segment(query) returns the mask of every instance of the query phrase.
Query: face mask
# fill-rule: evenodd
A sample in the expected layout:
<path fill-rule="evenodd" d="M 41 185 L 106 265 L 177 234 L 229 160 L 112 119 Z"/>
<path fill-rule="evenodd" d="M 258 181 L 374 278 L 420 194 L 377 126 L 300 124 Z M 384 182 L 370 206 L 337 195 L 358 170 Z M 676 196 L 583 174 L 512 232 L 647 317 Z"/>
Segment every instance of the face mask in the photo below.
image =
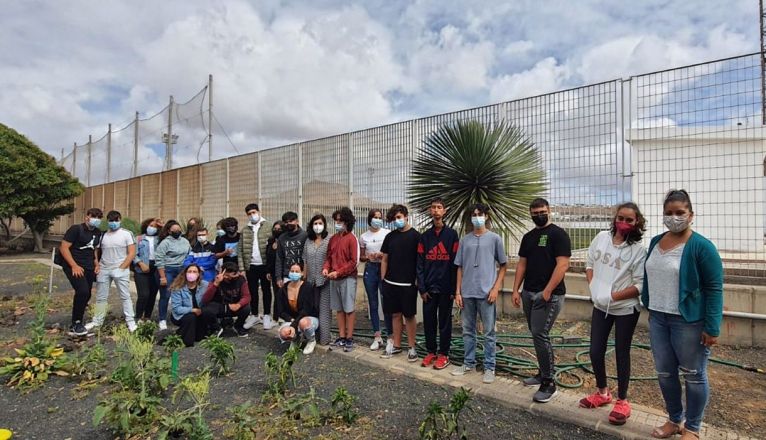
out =
<path fill-rule="evenodd" d="M 158 231 L 156 227 L 149 226 L 146 230 L 146 234 L 149 236 L 153 236 L 157 234 Z"/>
<path fill-rule="evenodd" d="M 234 234 L 237 232 L 237 228 L 233 226 L 229 226 L 231 227 L 226 227 L 225 230 L 228 234 Z"/>
<path fill-rule="evenodd" d="M 689 224 L 688 220 L 689 216 L 673 216 L 663 215 L 663 223 L 669 231 L 675 233 L 679 233 L 684 231 L 688 228 Z"/>
<path fill-rule="evenodd" d="M 182 234 L 181 231 L 173 231 L 175 232 L 171 232 L 170 234 L 173 238 L 178 239 L 181 235 Z"/>
<path fill-rule="evenodd" d="M 289 272 L 288 277 L 290 281 L 295 282 L 299 281 L 300 280 L 302 276 L 301 273 L 297 272 Z"/>
<path fill-rule="evenodd" d="M 297 226 L 296 224 L 285 224 L 285 228 L 288 232 L 292 232 L 296 230 Z"/>
<path fill-rule="evenodd" d="M 254 224 L 257 224 L 261 219 L 260 215 L 256 214 L 250 216 L 250 222 Z"/>
<path fill-rule="evenodd" d="M 203 243 L 203 244 L 207 242 L 207 236 L 205 235 L 199 235 L 201 236 L 197 236 L 197 238 L 198 242 Z"/>
<path fill-rule="evenodd" d="M 119 221 L 111 221 L 107 223 L 110 230 L 116 230 L 120 228 L 121 224 L 121 222 Z"/>
<path fill-rule="evenodd" d="M 336 232 L 340 232 L 344 230 L 344 225 L 341 223 L 335 223 L 335 228 Z"/>
<path fill-rule="evenodd" d="M 543 215 L 532 216 L 532 219 L 536 226 L 540 227 L 545 226 L 548 222 L 548 215 L 546 214 L 541 214 Z"/>
<path fill-rule="evenodd" d="M 313 231 L 317 234 L 321 234 L 324 230 L 324 225 L 322 224 L 317 224 L 313 225 Z"/>
<path fill-rule="evenodd" d="M 186 274 L 186 278 L 188 282 L 195 282 L 198 278 L 199 274 L 197 273 L 193 273 L 187 272 Z"/>
<path fill-rule="evenodd" d="M 634 225 L 630 224 L 626 222 L 622 222 L 618 221 L 619 222 L 615 222 L 614 226 L 617 233 L 624 237 L 625 237 L 635 229 Z"/>
<path fill-rule="evenodd" d="M 275 229 L 274 229 L 272 230 L 272 234 L 274 237 L 278 237 L 281 233 L 283 231 Z"/>
<path fill-rule="evenodd" d="M 396 219 L 393 223 L 396 229 L 402 229 L 405 227 L 406 223 L 407 222 L 403 219 Z"/>
<path fill-rule="evenodd" d="M 97 218 L 91 218 L 87 221 L 90 226 L 94 228 L 98 228 L 99 227 L 101 223 L 101 219 Z"/>
<path fill-rule="evenodd" d="M 486 217 L 484 216 L 472 216 L 471 219 L 472 225 L 473 223 L 474 228 L 480 228 L 484 226 L 486 221 Z"/>
<path fill-rule="evenodd" d="M 225 236 L 225 231 L 221 229 L 219 229 L 216 231 L 216 235 L 219 237 L 223 236 L 224 234 Z"/>
<path fill-rule="evenodd" d="M 370 223 L 372 228 L 378 229 L 382 228 L 384 224 L 384 222 L 382 219 L 374 218 L 372 218 Z"/>

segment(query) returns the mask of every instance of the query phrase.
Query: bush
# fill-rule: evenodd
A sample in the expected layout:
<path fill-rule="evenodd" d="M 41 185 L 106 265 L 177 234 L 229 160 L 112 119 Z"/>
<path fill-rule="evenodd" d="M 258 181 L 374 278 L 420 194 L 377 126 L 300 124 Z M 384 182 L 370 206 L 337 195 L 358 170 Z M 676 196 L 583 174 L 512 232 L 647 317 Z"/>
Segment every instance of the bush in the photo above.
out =
<path fill-rule="evenodd" d="M 470 390 L 461 387 L 452 397 L 446 410 L 437 402 L 431 402 L 428 408 L 426 417 L 421 423 L 418 430 L 420 440 L 438 440 L 458 438 L 462 440 L 468 438 L 465 431 L 465 427 L 460 425 L 459 420 L 461 412 L 465 409 L 472 409 L 467 405 L 470 398 Z"/>
<path fill-rule="evenodd" d="M 300 351 L 298 347 L 292 345 L 281 357 L 277 357 L 273 352 L 268 354 L 265 361 L 266 371 L 268 381 L 267 390 L 264 395 L 264 399 L 268 399 L 279 400 L 283 398 L 288 388 L 289 383 L 295 384 L 295 378 L 292 366 L 298 358 Z"/>
<path fill-rule="evenodd" d="M 236 357 L 233 344 L 219 337 L 211 335 L 204 339 L 200 345 L 209 352 L 209 358 L 217 372 L 218 375 L 225 375 L 230 373 L 232 364 L 236 361 Z"/>

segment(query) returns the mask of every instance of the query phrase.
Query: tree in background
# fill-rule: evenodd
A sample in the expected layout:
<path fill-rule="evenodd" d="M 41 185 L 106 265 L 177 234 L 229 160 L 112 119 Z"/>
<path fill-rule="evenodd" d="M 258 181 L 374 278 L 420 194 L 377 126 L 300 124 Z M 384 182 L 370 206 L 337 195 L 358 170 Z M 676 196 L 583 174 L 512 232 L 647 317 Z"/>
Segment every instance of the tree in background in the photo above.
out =
<path fill-rule="evenodd" d="M 513 236 L 523 233 L 526 229 L 524 221 L 529 218 L 528 203 L 545 192 L 546 184 L 539 154 L 532 143 L 518 127 L 503 123 L 492 128 L 475 121 L 461 122 L 454 124 L 445 124 L 425 140 L 414 162 L 408 189 L 409 200 L 415 209 L 421 212 L 427 212 L 432 199 L 439 197 L 443 199 L 448 209 L 444 219 L 445 223 L 461 232 L 467 231 L 471 222 L 468 207 L 477 203 L 485 203 L 493 212 L 493 220 L 496 228 Z"/>
<path fill-rule="evenodd" d="M 43 252 L 43 237 L 58 217 L 72 213 L 75 206 L 70 202 L 84 191 L 83 185 L 61 166 L 57 164 L 54 158 L 43 151 L 23 135 L 0 123 L 0 218 L 7 218 L 15 216 L 22 218 L 34 237 L 34 251 Z"/>

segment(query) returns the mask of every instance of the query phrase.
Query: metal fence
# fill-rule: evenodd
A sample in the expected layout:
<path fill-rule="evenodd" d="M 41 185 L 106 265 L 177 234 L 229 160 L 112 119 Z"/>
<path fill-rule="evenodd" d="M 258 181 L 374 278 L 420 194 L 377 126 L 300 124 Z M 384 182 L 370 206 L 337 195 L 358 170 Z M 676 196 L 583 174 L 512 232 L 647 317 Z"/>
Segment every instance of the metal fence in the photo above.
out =
<path fill-rule="evenodd" d="M 90 186 L 76 202 L 77 212 L 56 224 L 55 233 L 80 220 L 87 207 L 117 208 L 136 220 L 151 216 L 182 219 L 200 214 L 209 226 L 229 215 L 245 221 L 244 205 L 257 200 L 265 217 L 276 221 L 288 209 L 298 212 L 304 225 L 315 211 L 327 215 L 340 206 L 351 206 L 359 220 L 356 233 L 364 231 L 367 211 L 372 208 L 386 209 L 392 202 L 407 202 L 406 191 L 411 164 L 424 138 L 445 123 L 473 119 L 489 125 L 508 120 L 522 128 L 538 147 L 549 183 L 546 196 L 553 205 L 554 221 L 569 231 L 580 262 L 593 235 L 609 225 L 615 204 L 630 199 L 637 201 L 648 217 L 648 236 L 661 232 L 662 199 L 669 188 L 687 188 L 695 204 L 695 228 L 719 245 L 728 267 L 758 277 L 766 270 L 764 240 L 764 172 L 766 152 L 761 114 L 759 53 L 596 84 L 523 99 L 387 125 L 152 174 L 145 172 L 162 168 L 157 164 L 144 164 L 139 157 L 139 176 L 125 181 Z M 138 122 L 143 138 L 159 139 L 161 128 L 149 129 L 148 121 Z M 103 168 L 91 159 L 91 178 L 104 175 Z M 508 254 L 515 255 L 519 241 L 508 236 Z M 190 142 L 186 160 L 196 161 L 195 144 Z M 77 175 L 82 178 L 81 152 L 70 163 L 77 163 Z M 120 149 L 120 162 L 130 162 L 126 149 Z M 450 179 L 434 169 L 434 179 Z M 111 170 L 112 180 L 126 177 Z"/>

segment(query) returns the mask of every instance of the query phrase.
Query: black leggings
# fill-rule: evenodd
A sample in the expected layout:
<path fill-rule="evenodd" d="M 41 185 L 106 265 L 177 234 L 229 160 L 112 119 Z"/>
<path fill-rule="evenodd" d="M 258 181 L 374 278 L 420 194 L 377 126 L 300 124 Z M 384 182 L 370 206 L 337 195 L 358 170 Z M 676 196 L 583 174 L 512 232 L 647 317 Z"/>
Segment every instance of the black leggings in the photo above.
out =
<path fill-rule="evenodd" d="M 159 289 L 159 279 L 156 267 L 152 263 L 149 273 L 134 272 L 134 277 L 137 293 L 135 316 L 136 319 L 151 319 L 151 317 Z"/>
<path fill-rule="evenodd" d="M 609 315 L 593 307 L 590 346 L 590 356 L 598 388 L 607 388 L 607 378 L 605 362 L 605 356 L 609 335 L 614 324 L 615 330 L 615 348 L 618 382 L 618 399 L 626 399 L 628 390 L 631 370 L 630 352 L 633 334 L 639 318 L 639 311 L 635 310 L 633 314 L 620 316 Z"/>

